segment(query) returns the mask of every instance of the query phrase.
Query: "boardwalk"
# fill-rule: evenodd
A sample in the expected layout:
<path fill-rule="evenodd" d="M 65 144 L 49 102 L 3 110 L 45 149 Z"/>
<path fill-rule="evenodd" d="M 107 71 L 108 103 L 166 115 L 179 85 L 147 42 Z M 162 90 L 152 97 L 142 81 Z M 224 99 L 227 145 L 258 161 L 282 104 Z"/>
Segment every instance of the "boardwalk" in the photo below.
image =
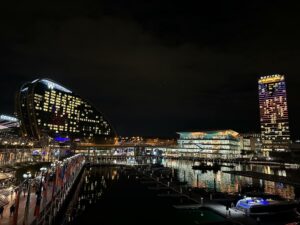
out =
<path fill-rule="evenodd" d="M 9 204 L 5 206 L 4 211 L 3 218 L 0 218 L 0 224 L 15 225 L 13 224 L 24 225 L 24 218 L 27 214 L 27 219 L 25 222 L 26 225 L 35 224 L 50 224 L 54 220 L 66 198 L 77 179 L 79 175 L 84 167 L 85 161 L 83 155 L 75 155 L 61 162 L 55 164 L 49 171 L 55 171 L 55 177 L 54 182 L 45 178 L 44 180 L 40 180 L 43 178 L 43 171 L 39 179 L 33 178 L 30 183 L 33 184 L 38 181 L 38 185 L 32 185 L 39 189 L 31 188 L 32 190 L 28 195 L 26 189 L 25 193 L 21 191 L 23 188 L 26 180 L 19 185 L 20 195 L 19 202 L 18 213 L 14 216 L 10 216 L 10 207 L 15 203 L 18 198 L 16 193 L 12 193 L 9 197 Z M 34 215 L 35 209 L 37 204 L 37 200 L 36 189 L 40 194 L 41 200 L 39 206 L 39 215 Z M 30 202 L 27 213 L 25 215 L 25 211 L 27 199 L 28 196 L 30 196 Z M 45 190 L 44 187 L 48 187 Z M 52 199 L 52 193 L 54 194 Z M 52 190 L 55 189 L 55 192 Z"/>
<path fill-rule="evenodd" d="M 10 202 L 4 208 L 3 218 L 0 218 L 0 224 L 3 225 L 12 225 L 13 223 L 13 216 L 10 216 L 10 206 L 15 203 L 16 195 L 15 193 L 8 197 Z M 25 208 L 27 198 L 27 194 L 26 192 L 25 197 L 23 193 L 20 196 L 20 200 L 18 214 L 18 225 L 22 225 L 24 220 L 24 216 Z M 34 191 L 32 191 L 30 195 L 30 203 L 28 219 L 28 224 L 31 224 L 36 217 L 34 216 L 34 212 L 36 204 L 36 195 Z M 52 193 L 53 192 L 49 191 L 47 193 L 47 203 L 43 198 L 40 207 L 40 211 L 42 211 L 45 205 L 50 201 Z M 52 190 L 52 184 L 50 184 L 48 188 L 48 190 Z"/>

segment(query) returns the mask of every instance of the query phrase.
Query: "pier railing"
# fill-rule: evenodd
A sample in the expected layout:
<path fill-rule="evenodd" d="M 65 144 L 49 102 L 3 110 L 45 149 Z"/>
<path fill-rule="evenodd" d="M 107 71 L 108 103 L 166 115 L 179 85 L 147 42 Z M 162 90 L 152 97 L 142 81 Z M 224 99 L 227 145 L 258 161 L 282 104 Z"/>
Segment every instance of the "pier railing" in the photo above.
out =
<path fill-rule="evenodd" d="M 14 208 L 14 213 L 11 225 L 48 225 L 55 224 L 55 221 L 71 190 L 75 185 L 85 165 L 85 157 L 79 154 L 78 154 L 68 158 L 51 164 L 51 168 L 41 170 L 41 173 L 35 178 L 31 179 L 27 179 L 20 184 L 15 190 L 16 196 L 13 204 Z M 23 191 L 24 197 L 20 198 Z M 35 189 L 35 193 L 30 190 Z"/>

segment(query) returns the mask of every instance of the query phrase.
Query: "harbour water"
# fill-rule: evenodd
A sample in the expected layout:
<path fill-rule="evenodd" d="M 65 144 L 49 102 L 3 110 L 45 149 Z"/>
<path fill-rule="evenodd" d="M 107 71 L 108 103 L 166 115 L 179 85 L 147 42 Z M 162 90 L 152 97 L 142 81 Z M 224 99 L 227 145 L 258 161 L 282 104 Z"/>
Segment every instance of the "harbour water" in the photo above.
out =
<path fill-rule="evenodd" d="M 190 204 L 195 203 L 187 198 L 184 201 L 182 197 L 170 198 L 161 198 L 166 192 L 161 196 L 156 182 L 147 180 L 146 184 L 142 182 L 143 176 L 143 171 L 138 172 L 139 168 L 124 166 L 123 165 L 152 165 L 168 167 L 168 171 L 172 171 L 173 182 L 178 182 L 183 184 L 182 188 L 186 191 L 191 188 L 195 188 L 195 190 L 204 190 L 213 193 L 215 197 L 220 192 L 228 194 L 221 197 L 225 201 L 221 207 L 223 209 L 227 203 L 232 201 L 230 196 L 244 195 L 247 193 L 269 195 L 276 196 L 287 199 L 298 199 L 297 188 L 291 185 L 234 175 L 224 171 L 233 170 L 247 171 L 250 170 L 283 176 L 290 176 L 289 170 L 274 166 L 250 165 L 230 165 L 222 164 L 221 169 L 217 171 L 206 170 L 206 171 L 191 169 L 195 162 L 182 160 L 158 159 L 139 159 L 131 158 L 124 161 L 107 161 L 101 163 L 109 165 L 103 165 L 99 167 L 92 167 L 86 170 L 84 174 L 84 182 L 80 189 L 79 194 L 74 197 L 76 203 L 70 214 L 66 215 L 64 224 L 86 224 L 86 220 L 90 224 L 132 224 L 148 223 L 159 224 L 197 224 L 215 222 L 218 224 L 228 224 L 227 218 L 213 210 L 203 208 L 199 209 L 178 211 L 173 205 Z M 269 224 L 280 224 L 273 221 Z M 206 202 L 209 197 L 205 196 Z"/>
<path fill-rule="evenodd" d="M 255 165 L 247 164 L 237 164 L 232 168 L 226 166 L 226 165 L 216 172 L 212 171 L 208 171 L 194 170 L 192 168 L 194 162 L 185 160 L 178 160 L 162 159 L 161 163 L 165 166 L 173 168 L 178 170 L 178 175 L 180 180 L 182 181 L 186 180 L 191 187 L 196 187 L 203 188 L 212 189 L 216 188 L 217 191 L 225 193 L 243 193 L 248 191 L 251 192 L 258 192 L 273 195 L 277 195 L 283 198 L 288 199 L 297 199 L 300 197 L 299 188 L 294 187 L 293 185 L 289 185 L 281 183 L 241 176 L 237 176 L 229 173 L 224 173 L 223 171 L 233 170 L 242 171 L 251 171 L 282 176 L 291 176 L 287 170 L 276 166 Z M 198 177 L 198 183 L 197 180 L 197 175 Z"/>
<path fill-rule="evenodd" d="M 288 169 L 277 165 L 240 164 L 230 164 L 222 163 L 221 169 L 217 171 L 208 170 L 204 171 L 191 169 L 195 162 L 187 160 L 167 159 L 162 158 L 142 159 L 137 159 L 133 157 L 123 161 L 114 161 L 115 165 L 121 163 L 130 165 L 141 164 L 160 164 L 166 167 L 172 168 L 177 171 L 178 179 L 181 181 L 187 181 L 188 186 L 202 188 L 210 190 L 216 189 L 219 192 L 232 194 L 252 192 L 279 196 L 279 197 L 292 200 L 300 198 L 300 187 L 295 187 L 297 186 L 282 183 L 242 176 L 226 173 L 223 171 L 250 171 L 286 177 L 292 180 L 297 176 L 297 171 Z"/>
<path fill-rule="evenodd" d="M 172 205 L 182 203 L 191 204 L 192 202 L 188 200 L 183 201 L 179 198 L 170 199 L 166 199 L 158 197 L 156 192 L 149 190 L 147 185 L 143 185 L 140 179 L 143 179 L 133 170 L 111 166 L 107 167 L 94 167 L 89 169 L 85 175 L 85 181 L 81 189 L 80 195 L 77 199 L 78 203 L 74 209 L 69 224 L 75 225 L 86 224 L 126 224 L 130 225 L 141 224 L 196 224 L 216 222 L 222 224 L 227 225 L 226 219 L 214 212 L 208 209 L 194 210 L 190 211 L 184 210 L 177 211 Z"/>

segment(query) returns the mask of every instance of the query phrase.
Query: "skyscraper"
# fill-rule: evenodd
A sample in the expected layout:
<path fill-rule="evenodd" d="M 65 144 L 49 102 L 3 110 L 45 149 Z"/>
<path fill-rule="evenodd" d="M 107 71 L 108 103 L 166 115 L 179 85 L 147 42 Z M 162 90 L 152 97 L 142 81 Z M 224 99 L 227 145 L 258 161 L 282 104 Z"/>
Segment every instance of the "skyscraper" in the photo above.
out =
<path fill-rule="evenodd" d="M 267 155 L 269 151 L 284 151 L 288 150 L 290 139 L 288 115 L 287 98 L 285 78 L 284 75 L 275 74 L 277 75 L 273 75 L 265 76 L 261 77 L 258 82 L 259 90 L 259 100 L 260 114 L 261 132 L 261 136 L 263 144 L 262 148 L 263 152 Z"/>
<path fill-rule="evenodd" d="M 20 120 L 22 135 L 39 139 L 46 136 L 51 137 L 58 141 L 71 139 L 90 140 L 98 142 L 105 140 L 113 139 L 116 135 L 115 131 L 104 115 L 88 102 L 70 90 L 59 84 L 49 79 L 38 79 L 23 85 L 17 94 L 16 103 L 18 116 Z"/>

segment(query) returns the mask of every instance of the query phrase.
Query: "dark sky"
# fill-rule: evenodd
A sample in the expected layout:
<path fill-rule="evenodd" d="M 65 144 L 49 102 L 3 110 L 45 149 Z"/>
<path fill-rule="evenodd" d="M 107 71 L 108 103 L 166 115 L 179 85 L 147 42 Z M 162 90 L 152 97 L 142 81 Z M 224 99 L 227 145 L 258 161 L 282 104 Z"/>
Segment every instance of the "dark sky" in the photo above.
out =
<path fill-rule="evenodd" d="M 262 0 L 240 1 L 185 1 L 163 0 L 157 1 L 125 0 L 84 1 L 76 3 L 72 1 L 51 1 L 22 1 L 9 5 L 1 5 L 0 22 L 0 79 L 1 83 L 0 112 L 5 113 L 12 113 L 14 109 L 14 93 L 23 82 L 30 81 L 38 77 L 48 77 L 63 84 L 88 100 L 105 113 L 121 135 L 174 135 L 176 131 L 229 128 L 242 132 L 251 131 L 259 131 L 259 118 L 257 88 L 257 76 L 278 73 L 285 74 L 287 79 L 290 120 L 293 137 L 300 137 L 300 108 L 299 104 L 300 72 L 300 5 L 289 4 L 293 1 Z"/>

